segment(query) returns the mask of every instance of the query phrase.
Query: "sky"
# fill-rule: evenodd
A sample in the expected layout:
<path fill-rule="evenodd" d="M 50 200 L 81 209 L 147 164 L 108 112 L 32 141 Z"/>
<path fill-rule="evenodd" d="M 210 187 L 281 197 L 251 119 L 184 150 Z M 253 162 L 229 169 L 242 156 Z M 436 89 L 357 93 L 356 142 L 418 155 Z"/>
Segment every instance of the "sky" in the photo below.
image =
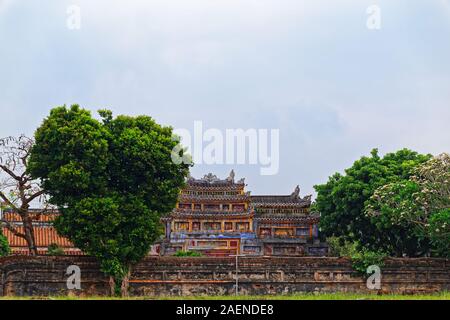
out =
<path fill-rule="evenodd" d="M 196 121 L 202 121 L 204 128 L 229 129 L 280 129 L 280 161 L 278 174 L 261 176 L 259 165 L 195 165 L 191 171 L 198 178 L 211 171 L 224 179 L 233 168 L 237 178 L 245 177 L 251 194 L 289 194 L 300 184 L 301 195 L 314 193 L 313 185 L 324 183 L 335 172 L 341 172 L 361 156 L 370 154 L 371 148 L 378 148 L 381 154 L 407 147 L 422 153 L 450 152 L 450 1 L 446 0 L 212 0 L 122 0 L 71 1 L 61 0 L 0 0 L 0 137 L 23 134 L 31 135 L 54 106 L 77 104 L 92 111 L 108 108 L 116 114 L 149 115 L 161 124 L 192 130 Z M 367 20 L 372 16 L 366 10 L 374 4 L 380 9 L 379 29 L 368 29 Z M 80 9 L 80 29 L 67 27 L 74 11 L 67 11 L 72 5 Z"/>

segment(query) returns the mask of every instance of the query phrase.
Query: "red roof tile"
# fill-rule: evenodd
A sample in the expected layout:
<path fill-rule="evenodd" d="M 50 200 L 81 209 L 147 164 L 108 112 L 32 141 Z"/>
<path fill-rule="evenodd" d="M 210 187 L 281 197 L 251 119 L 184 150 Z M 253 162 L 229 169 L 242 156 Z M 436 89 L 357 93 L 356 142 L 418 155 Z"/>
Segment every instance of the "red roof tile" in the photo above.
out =
<path fill-rule="evenodd" d="M 44 226 L 34 226 L 34 230 L 37 248 L 39 254 L 46 254 L 49 244 L 56 244 L 63 249 L 65 254 L 74 255 L 81 255 L 83 254 L 80 249 L 74 247 L 72 243 L 66 238 L 59 235 L 53 226 L 46 225 Z M 29 254 L 26 242 L 23 238 L 16 236 L 9 230 L 5 226 L 1 229 L 3 233 L 7 239 L 11 248 L 12 254 Z M 17 230 L 22 233 L 23 231 L 23 227 L 18 225 Z"/>

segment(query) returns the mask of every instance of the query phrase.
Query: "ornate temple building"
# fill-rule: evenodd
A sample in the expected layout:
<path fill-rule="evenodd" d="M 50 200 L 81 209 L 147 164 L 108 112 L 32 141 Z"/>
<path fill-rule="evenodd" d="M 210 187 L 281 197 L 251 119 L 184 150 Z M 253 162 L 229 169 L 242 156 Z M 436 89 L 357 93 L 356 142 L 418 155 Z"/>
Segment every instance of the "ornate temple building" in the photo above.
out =
<path fill-rule="evenodd" d="M 300 198 L 298 185 L 292 194 L 283 196 L 278 195 L 258 196 L 253 196 L 245 189 L 244 178 L 236 181 L 232 170 L 228 178 L 222 180 L 211 174 L 206 175 L 201 179 L 188 178 L 187 185 L 180 195 L 176 209 L 169 215 L 161 220 L 165 223 L 165 238 L 161 243 L 160 254 L 169 255 L 179 251 L 196 251 L 205 255 L 216 256 L 224 256 L 237 254 L 248 255 L 286 255 L 293 256 L 316 255 L 326 255 L 328 250 L 326 245 L 320 242 L 318 238 L 318 229 L 319 215 L 310 212 L 311 196 Z"/>
<path fill-rule="evenodd" d="M 298 185 L 291 195 L 252 195 L 246 189 L 244 178 L 236 181 L 233 170 L 226 179 L 220 179 L 211 173 L 198 180 L 188 176 L 186 187 L 181 192 L 175 209 L 161 220 L 165 228 L 164 238 L 151 248 L 150 255 L 172 255 L 179 251 L 195 251 L 207 256 L 254 255 L 303 256 L 307 255 L 320 256 L 328 254 L 327 245 L 320 242 L 318 236 L 319 215 L 310 212 L 311 196 L 300 197 L 300 190 Z M 58 214 L 56 211 L 38 215 L 34 223 L 34 231 L 39 254 L 46 254 L 50 244 L 57 244 L 66 254 L 73 255 L 83 254 L 79 249 L 75 248 L 69 240 L 58 235 L 53 225 L 53 221 Z M 3 226 L 3 234 L 7 237 L 13 254 L 29 254 L 25 240 L 15 235 Z M 20 218 L 16 213 L 7 210 L 3 212 L 3 217 L 21 231 L 22 227 Z"/>

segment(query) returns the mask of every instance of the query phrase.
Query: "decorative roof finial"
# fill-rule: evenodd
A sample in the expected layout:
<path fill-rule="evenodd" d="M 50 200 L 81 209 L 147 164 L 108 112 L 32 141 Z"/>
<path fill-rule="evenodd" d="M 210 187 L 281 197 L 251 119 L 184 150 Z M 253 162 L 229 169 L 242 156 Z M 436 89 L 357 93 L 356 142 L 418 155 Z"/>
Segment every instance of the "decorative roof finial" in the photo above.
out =
<path fill-rule="evenodd" d="M 297 185 L 295 189 L 294 190 L 294 191 L 291 195 L 292 197 L 297 199 L 299 198 L 300 190 L 299 185 Z"/>
<path fill-rule="evenodd" d="M 205 182 L 212 183 L 220 180 L 218 178 L 217 176 L 212 174 L 213 173 L 209 173 L 203 177 L 202 180 L 203 181 L 207 181 Z"/>
<path fill-rule="evenodd" d="M 232 169 L 227 179 L 229 181 L 234 182 L 235 174 L 233 169 Z"/>

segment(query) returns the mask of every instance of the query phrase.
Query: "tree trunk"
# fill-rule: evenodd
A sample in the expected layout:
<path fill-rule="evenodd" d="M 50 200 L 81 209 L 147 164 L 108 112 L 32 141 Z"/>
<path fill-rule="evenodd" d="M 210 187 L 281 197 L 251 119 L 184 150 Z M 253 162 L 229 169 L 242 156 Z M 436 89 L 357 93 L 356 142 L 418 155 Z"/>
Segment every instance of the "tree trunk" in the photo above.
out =
<path fill-rule="evenodd" d="M 121 286 L 121 296 L 124 297 L 128 297 L 129 295 L 129 280 L 131 272 L 131 267 L 129 267 L 127 272 L 122 279 Z"/>
<path fill-rule="evenodd" d="M 115 280 L 113 276 L 110 276 L 109 279 L 110 295 L 112 297 L 116 296 L 115 295 Z"/>
<path fill-rule="evenodd" d="M 28 215 L 22 217 L 23 224 L 25 237 L 29 251 L 30 251 L 30 255 L 34 256 L 38 255 L 38 253 L 35 241 L 34 230 L 32 220 Z"/>

